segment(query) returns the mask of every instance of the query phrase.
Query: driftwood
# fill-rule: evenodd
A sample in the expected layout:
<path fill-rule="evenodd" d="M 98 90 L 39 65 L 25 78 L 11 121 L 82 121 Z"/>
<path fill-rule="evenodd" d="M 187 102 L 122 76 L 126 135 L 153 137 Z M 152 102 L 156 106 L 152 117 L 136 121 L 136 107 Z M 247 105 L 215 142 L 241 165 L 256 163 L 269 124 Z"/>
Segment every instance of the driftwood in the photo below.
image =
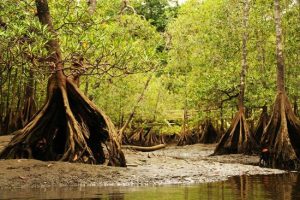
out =
<path fill-rule="evenodd" d="M 138 146 L 130 145 L 122 145 L 122 149 L 129 149 L 139 151 L 145 152 L 149 152 L 161 149 L 166 147 L 168 145 L 164 144 L 160 144 L 158 145 L 157 145 L 149 147 Z"/>

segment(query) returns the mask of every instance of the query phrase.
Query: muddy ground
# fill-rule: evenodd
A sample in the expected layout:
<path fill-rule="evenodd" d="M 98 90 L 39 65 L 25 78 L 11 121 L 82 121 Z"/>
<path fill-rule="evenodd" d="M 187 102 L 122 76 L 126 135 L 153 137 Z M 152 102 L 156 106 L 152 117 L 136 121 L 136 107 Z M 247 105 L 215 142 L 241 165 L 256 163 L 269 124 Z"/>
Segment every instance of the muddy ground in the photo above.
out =
<path fill-rule="evenodd" d="M 198 144 L 183 147 L 169 146 L 167 148 L 148 153 L 129 150 L 124 150 L 128 164 L 128 168 L 122 168 L 75 163 L 59 162 L 46 162 L 35 160 L 27 160 L 23 159 L 13 160 L 0 160 L 0 188 L 37 188 L 67 186 L 122 186 L 145 185 L 176 184 L 188 184 L 219 181 L 224 180 L 231 176 L 244 175 L 284 173 L 284 171 L 274 169 L 262 168 L 256 166 L 259 160 L 257 156 L 234 155 L 218 156 L 209 156 L 213 151 L 215 145 L 209 145 Z M 10 136 L 2 136 L 0 139 L 0 151 L 10 141 Z"/>

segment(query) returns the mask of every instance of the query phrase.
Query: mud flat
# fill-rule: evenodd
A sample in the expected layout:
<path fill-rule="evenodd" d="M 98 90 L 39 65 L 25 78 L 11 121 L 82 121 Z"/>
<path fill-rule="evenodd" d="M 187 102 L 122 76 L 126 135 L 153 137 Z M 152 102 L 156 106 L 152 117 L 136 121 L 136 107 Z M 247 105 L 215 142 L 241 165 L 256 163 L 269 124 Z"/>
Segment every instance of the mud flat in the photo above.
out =
<path fill-rule="evenodd" d="M 124 150 L 128 164 L 128 168 L 122 168 L 75 163 L 59 162 L 46 162 L 35 160 L 18 159 L 12 160 L 0 160 L 0 188 L 38 188 L 53 187 L 76 186 L 126 186 L 149 185 L 176 184 L 190 184 L 220 181 L 228 179 L 228 177 L 239 175 L 263 175 L 285 173 L 285 171 L 275 169 L 263 168 L 255 166 L 258 162 L 259 158 L 256 156 L 235 155 L 209 156 L 213 152 L 215 145 L 209 145 L 197 144 L 193 145 L 180 147 L 174 146 L 169 146 L 163 149 L 152 152 L 140 152 L 129 150 Z M 10 136 L 2 136 L 0 139 L 0 152 L 10 139 Z"/>

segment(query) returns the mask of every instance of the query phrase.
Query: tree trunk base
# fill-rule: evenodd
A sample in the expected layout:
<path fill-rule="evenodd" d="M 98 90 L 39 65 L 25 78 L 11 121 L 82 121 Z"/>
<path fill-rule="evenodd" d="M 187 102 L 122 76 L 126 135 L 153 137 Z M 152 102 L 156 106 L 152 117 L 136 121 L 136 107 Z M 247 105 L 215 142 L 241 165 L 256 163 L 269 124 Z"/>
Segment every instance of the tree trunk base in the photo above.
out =
<path fill-rule="evenodd" d="M 129 139 L 129 144 L 134 145 L 140 146 L 143 145 L 144 141 L 145 143 L 144 133 L 144 129 L 142 128 L 138 129 L 137 129 L 135 133 L 133 133 L 131 137 Z"/>
<path fill-rule="evenodd" d="M 270 153 L 269 158 L 269 162 L 270 166 L 275 168 L 292 169 L 300 169 L 300 121 L 295 115 L 293 111 L 290 103 L 287 96 L 284 92 L 279 92 L 276 97 L 272 115 L 270 121 L 265 129 L 261 140 L 261 144 L 263 148 L 267 148 Z"/>
<path fill-rule="evenodd" d="M 164 143 L 164 139 L 153 131 L 152 127 L 146 129 L 142 128 L 138 129 L 137 130 L 129 139 L 127 143 L 127 144 L 132 145 L 138 146 L 149 147 L 157 145 Z"/>
<path fill-rule="evenodd" d="M 4 118 L 3 122 L 1 122 L 1 131 L 0 135 L 6 135 L 10 134 L 15 131 L 22 127 L 22 123 L 19 119 L 19 116 L 21 116 L 21 112 L 15 111 L 17 112 L 12 111 L 12 109 L 9 109 L 5 117 Z"/>
<path fill-rule="evenodd" d="M 177 144 L 177 146 L 181 146 L 190 145 L 198 143 L 199 137 L 199 132 L 197 130 L 193 129 L 193 130 L 190 131 L 190 130 L 181 133 L 179 140 Z"/>
<path fill-rule="evenodd" d="M 260 144 L 261 138 L 264 130 L 267 125 L 268 121 L 269 121 L 269 117 L 267 112 L 267 108 L 268 107 L 264 106 L 258 122 L 254 132 L 255 141 L 256 140 L 258 144 Z"/>
<path fill-rule="evenodd" d="M 153 129 L 152 127 L 148 132 L 146 136 L 145 137 L 145 141 L 143 146 L 148 147 L 154 146 L 162 144 L 163 140 L 161 136 L 156 133 Z"/>
<path fill-rule="evenodd" d="M 206 120 L 204 124 L 201 125 L 201 132 L 200 137 L 198 142 L 201 143 L 205 144 L 209 144 L 216 143 L 218 138 L 218 134 L 216 130 L 213 126 L 212 122 L 210 120 Z"/>
<path fill-rule="evenodd" d="M 166 134 L 162 135 L 163 140 L 162 138 L 163 143 L 170 144 L 174 144 L 178 143 L 179 137 L 179 135 L 175 133 L 171 134 Z"/>
<path fill-rule="evenodd" d="M 36 104 L 33 97 L 27 97 L 24 103 L 23 109 L 22 111 L 16 110 L 17 111 L 12 111 L 12 109 L 9 109 L 8 113 L 5 117 L 3 122 L 1 124 L 1 135 L 6 135 L 14 132 L 24 127 L 30 120 L 33 117 L 37 110 L 36 108 Z"/>
<path fill-rule="evenodd" d="M 22 111 L 22 115 L 20 116 L 20 120 L 22 123 L 22 128 L 28 123 L 37 111 L 37 106 L 33 96 L 29 97 L 28 96 L 25 100 L 24 106 Z"/>
<path fill-rule="evenodd" d="M 215 150 L 213 155 L 234 154 L 252 154 L 257 152 L 258 148 L 258 146 L 254 138 L 251 134 L 245 118 L 243 109 L 240 109 L 236 114 L 236 115 L 231 124 L 231 125 L 227 131 L 222 137 Z"/>
<path fill-rule="evenodd" d="M 51 77 L 49 81 L 48 90 L 48 98 L 46 103 L 23 129 L 17 131 L 11 142 L 8 145 L 0 154 L 0 159 L 31 158 L 48 161 L 50 160 L 59 161 L 79 162 L 97 164 L 103 164 L 108 158 L 108 164 L 115 166 L 126 166 L 125 158 L 119 143 L 115 128 L 110 119 L 79 91 L 72 81 L 65 78 L 60 85 L 56 80 L 56 77 Z M 107 152 L 108 156 L 105 156 L 103 145 L 107 148 Z"/>

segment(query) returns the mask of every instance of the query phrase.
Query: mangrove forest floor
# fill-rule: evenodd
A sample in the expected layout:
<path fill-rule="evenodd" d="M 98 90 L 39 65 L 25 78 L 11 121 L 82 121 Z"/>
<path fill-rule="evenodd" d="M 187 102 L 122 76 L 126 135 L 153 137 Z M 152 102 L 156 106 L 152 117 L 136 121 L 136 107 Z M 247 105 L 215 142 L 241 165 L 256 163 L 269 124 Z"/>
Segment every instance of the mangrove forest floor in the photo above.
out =
<path fill-rule="evenodd" d="M 47 162 L 36 160 L 17 159 L 13 160 L 0 160 L 0 189 L 9 188 L 36 188 L 74 186 L 126 186 L 174 184 L 191 184 L 220 181 L 225 180 L 232 176 L 243 175 L 263 175 L 284 173 L 285 171 L 267 168 L 262 168 L 257 165 L 259 160 L 258 156 L 248 156 L 239 154 L 216 156 L 208 156 L 213 153 L 215 145 L 195 144 L 197 145 L 179 146 L 171 145 L 163 149 L 152 152 L 139 152 L 127 149 L 124 150 L 128 166 L 127 168 L 116 167 L 112 167 L 101 165 L 93 165 L 77 163 L 58 162 L 50 161 Z M 0 152 L 11 138 L 11 136 L 0 136 Z"/>

